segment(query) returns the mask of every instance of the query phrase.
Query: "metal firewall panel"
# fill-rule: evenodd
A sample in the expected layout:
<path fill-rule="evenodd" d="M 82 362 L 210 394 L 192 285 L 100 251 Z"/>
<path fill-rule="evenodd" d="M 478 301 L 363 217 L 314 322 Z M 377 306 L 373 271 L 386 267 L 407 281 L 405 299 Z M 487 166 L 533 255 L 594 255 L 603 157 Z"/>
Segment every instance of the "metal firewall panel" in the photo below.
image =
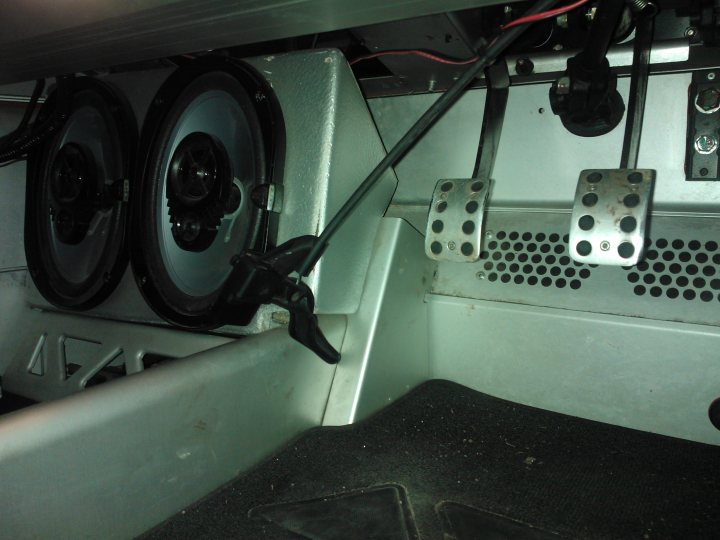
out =
<path fill-rule="evenodd" d="M 284 214 L 279 224 L 278 244 L 299 235 L 319 234 L 336 212 L 364 179 L 385 156 L 385 150 L 353 74 L 344 56 L 337 50 L 316 50 L 247 60 L 268 79 L 280 102 L 285 120 L 287 141 L 285 164 Z M 395 173 L 388 171 L 345 224 L 341 227 L 307 282 L 315 292 L 317 313 L 354 313 L 358 307 L 374 239 L 380 220 L 390 201 L 397 185 Z"/>
<path fill-rule="evenodd" d="M 431 377 L 452 380 L 491 395 L 540 408 L 626 427 L 713 444 L 720 444 L 720 432 L 713 427 L 707 415 L 709 404 L 720 395 L 720 364 L 716 355 L 720 344 L 720 331 L 717 327 L 676 323 L 560 309 L 428 295 Z"/>
<path fill-rule="evenodd" d="M 503 130 L 493 175 L 494 185 L 488 203 L 490 207 L 567 209 L 571 207 L 578 176 L 581 170 L 592 168 L 616 168 L 619 163 L 625 121 L 605 136 L 587 138 L 577 137 L 569 133 L 550 109 L 547 84 L 511 87 Z M 653 209 L 667 211 L 720 212 L 720 185 L 712 182 L 686 182 L 684 169 L 687 115 L 686 104 L 691 75 L 687 73 L 650 76 L 638 167 L 655 169 L 657 173 Z M 486 90 L 470 90 L 458 102 L 397 165 L 395 170 L 400 182 L 393 202 L 400 204 L 429 204 L 435 183 L 441 178 L 470 176 L 477 151 Z M 436 98 L 438 94 L 423 94 L 369 100 L 369 105 L 386 146 L 391 147 Z M 627 103 L 629 78 L 620 78 L 618 89 Z"/>

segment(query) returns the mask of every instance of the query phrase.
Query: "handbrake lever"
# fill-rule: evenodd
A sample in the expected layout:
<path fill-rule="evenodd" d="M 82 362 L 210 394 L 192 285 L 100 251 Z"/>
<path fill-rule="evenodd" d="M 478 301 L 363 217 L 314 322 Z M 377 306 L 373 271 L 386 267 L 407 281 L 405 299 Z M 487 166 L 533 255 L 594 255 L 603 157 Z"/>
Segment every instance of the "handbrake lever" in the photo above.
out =
<path fill-rule="evenodd" d="M 228 305 L 257 304 L 274 304 L 288 310 L 290 314 L 289 333 L 291 337 L 318 355 L 321 359 L 330 364 L 337 364 L 340 359 L 340 353 L 331 346 L 320 329 L 314 310 L 314 297 L 311 289 L 306 284 L 289 278 L 290 274 L 297 271 L 302 262 L 318 240 L 316 236 L 308 235 L 295 238 L 265 253 L 245 252 L 234 257 L 231 262 L 233 269 L 220 297 Z"/>

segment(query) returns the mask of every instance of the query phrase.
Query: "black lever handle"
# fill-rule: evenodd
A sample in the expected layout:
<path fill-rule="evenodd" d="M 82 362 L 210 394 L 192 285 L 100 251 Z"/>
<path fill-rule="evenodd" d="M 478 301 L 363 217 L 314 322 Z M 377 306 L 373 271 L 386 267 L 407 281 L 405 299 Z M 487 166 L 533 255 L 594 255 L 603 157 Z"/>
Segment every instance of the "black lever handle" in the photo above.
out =
<path fill-rule="evenodd" d="M 263 254 L 248 252 L 235 256 L 231 262 L 233 269 L 219 300 L 227 306 L 247 304 L 264 304 L 273 303 L 288 310 L 290 314 L 289 334 L 296 340 L 314 352 L 322 359 L 332 365 L 340 361 L 340 354 L 328 342 L 321 330 L 314 312 L 314 297 L 312 291 L 306 284 L 289 279 L 289 275 L 296 270 L 318 240 L 316 236 L 301 236 L 293 239 Z"/>

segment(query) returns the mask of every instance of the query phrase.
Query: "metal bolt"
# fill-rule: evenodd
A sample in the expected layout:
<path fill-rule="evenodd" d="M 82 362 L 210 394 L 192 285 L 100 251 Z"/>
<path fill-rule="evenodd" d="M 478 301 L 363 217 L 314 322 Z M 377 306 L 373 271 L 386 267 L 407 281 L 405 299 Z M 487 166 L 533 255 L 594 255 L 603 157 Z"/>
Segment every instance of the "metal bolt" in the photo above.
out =
<path fill-rule="evenodd" d="M 435 79 L 430 79 L 428 82 L 428 91 L 431 92 L 435 90 L 437 82 Z"/>
<path fill-rule="evenodd" d="M 716 135 L 712 135 L 704 134 L 697 137 L 695 141 L 695 148 L 698 153 L 704 155 L 712 154 L 717 150 L 720 143 Z"/>
<path fill-rule="evenodd" d="M 487 232 L 486 230 L 485 237 L 488 239 L 493 239 L 494 237 L 494 233 L 492 230 L 488 230 Z"/>
<path fill-rule="evenodd" d="M 570 78 L 565 76 L 558 79 L 556 85 L 556 94 L 561 95 L 569 94 L 570 90 Z"/>
<path fill-rule="evenodd" d="M 477 272 L 476 277 L 480 280 L 484 280 L 486 277 L 485 272 L 479 271 L 481 272 Z"/>
<path fill-rule="evenodd" d="M 288 312 L 273 312 L 271 315 L 271 320 L 278 324 L 285 325 L 289 324 L 290 317 Z"/>
<path fill-rule="evenodd" d="M 695 37 L 697 33 L 697 29 L 694 27 L 688 27 L 685 31 L 684 33 L 685 37 L 691 38 Z"/>
<path fill-rule="evenodd" d="M 720 110 L 720 90 L 714 87 L 704 89 L 697 94 L 695 101 L 695 105 L 697 110 L 705 114 L 710 114 Z"/>
<path fill-rule="evenodd" d="M 602 241 L 600 245 L 600 249 L 603 251 L 608 251 L 610 248 L 610 243 L 607 241 Z"/>
<path fill-rule="evenodd" d="M 525 76 L 532 74 L 534 70 L 534 64 L 531 59 L 527 58 L 521 58 L 516 61 L 515 70 L 518 75 Z"/>
<path fill-rule="evenodd" d="M 707 74 L 707 79 L 710 80 L 714 80 L 716 78 L 716 74 L 713 72 L 711 72 Z"/>
<path fill-rule="evenodd" d="M 455 250 L 456 246 L 455 242 L 453 241 L 449 241 L 447 245 L 448 249 L 452 251 L 453 250 Z"/>

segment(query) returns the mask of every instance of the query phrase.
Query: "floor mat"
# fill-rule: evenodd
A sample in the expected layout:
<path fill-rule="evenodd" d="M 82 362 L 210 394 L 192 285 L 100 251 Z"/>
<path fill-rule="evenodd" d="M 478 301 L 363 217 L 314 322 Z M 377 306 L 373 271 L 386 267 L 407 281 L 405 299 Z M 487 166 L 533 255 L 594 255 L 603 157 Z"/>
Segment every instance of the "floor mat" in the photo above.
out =
<path fill-rule="evenodd" d="M 404 490 L 401 486 L 390 485 L 360 490 L 335 496 L 306 501 L 301 501 L 256 507 L 250 511 L 250 517 L 262 519 L 276 524 L 289 531 L 296 533 L 301 537 L 316 540 L 417 540 L 418 536 L 409 503 Z"/>
<path fill-rule="evenodd" d="M 312 538 L 314 533 L 285 527 L 289 521 L 273 521 L 261 507 L 288 503 L 287 508 L 298 510 L 305 504 L 386 485 L 398 486 L 399 498 L 407 497 L 408 512 L 422 539 L 504 538 L 489 535 L 488 516 L 495 516 L 511 530 L 498 529 L 507 538 L 550 538 L 554 535 L 571 538 L 713 538 L 720 529 L 720 448 L 627 429 L 553 413 L 497 399 L 446 381 L 429 381 L 368 420 L 351 426 L 312 429 L 273 457 L 204 500 L 148 533 L 145 538 L 202 538 L 285 539 Z M 473 536 L 472 528 L 486 528 Z"/>

